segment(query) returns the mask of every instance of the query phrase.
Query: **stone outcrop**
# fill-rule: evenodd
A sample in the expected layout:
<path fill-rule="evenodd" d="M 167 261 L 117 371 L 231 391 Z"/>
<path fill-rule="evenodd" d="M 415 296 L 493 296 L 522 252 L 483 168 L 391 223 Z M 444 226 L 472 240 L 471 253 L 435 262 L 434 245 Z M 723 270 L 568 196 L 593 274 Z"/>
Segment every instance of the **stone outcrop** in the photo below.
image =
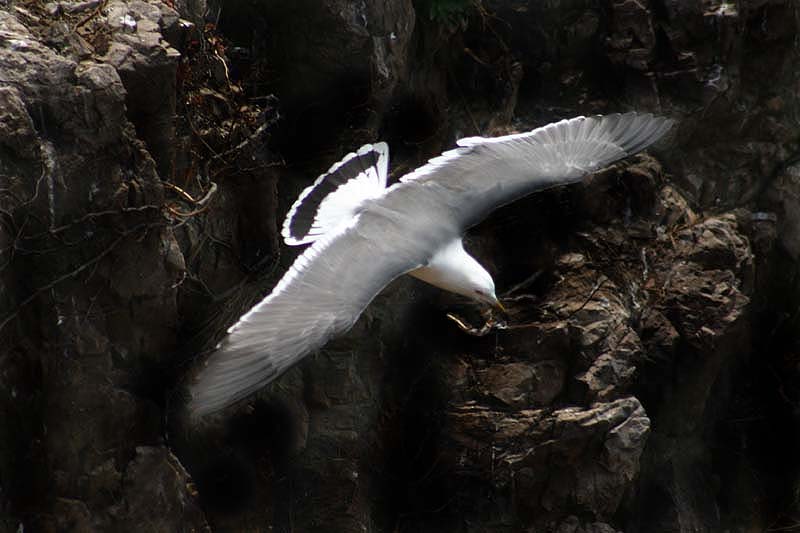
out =
<path fill-rule="evenodd" d="M 174 80 L 178 53 L 161 38 L 159 22 L 177 14 L 159 2 L 97 2 L 84 5 L 9 6 L 0 11 L 0 61 L 3 123 L 0 145 L 2 232 L 2 379 L 3 440 L 0 445 L 3 510 L 12 515 L 11 526 L 36 530 L 137 530 L 145 516 L 157 532 L 207 527 L 203 514 L 187 487 L 190 477 L 163 443 L 159 407 L 138 389 L 151 380 L 144 369 L 166 363 L 176 346 L 174 333 L 178 324 L 177 285 L 186 268 L 170 220 L 164 214 L 165 192 L 153 158 L 126 115 L 134 87 L 125 84 L 125 71 L 147 74 L 149 82 L 163 91 L 150 94 L 151 100 L 174 110 Z M 100 8 L 108 22 L 97 28 L 93 45 L 80 21 Z M 172 121 L 168 113 L 157 117 L 162 124 Z M 130 32 L 114 25 L 130 22 Z M 101 57 L 98 48 L 106 48 L 110 55 Z"/>

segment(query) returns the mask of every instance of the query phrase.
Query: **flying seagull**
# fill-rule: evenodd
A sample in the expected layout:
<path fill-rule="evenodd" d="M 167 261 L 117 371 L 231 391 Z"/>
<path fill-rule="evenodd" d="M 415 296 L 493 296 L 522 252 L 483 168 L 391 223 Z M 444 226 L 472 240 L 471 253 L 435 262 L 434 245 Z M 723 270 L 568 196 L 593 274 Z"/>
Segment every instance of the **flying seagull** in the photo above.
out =
<path fill-rule="evenodd" d="M 406 273 L 436 286 L 486 304 L 500 307 L 491 275 L 463 249 L 462 234 L 499 207 L 539 190 L 580 181 L 585 175 L 641 150 L 660 138 L 674 124 L 670 119 L 632 112 L 605 116 L 580 117 L 553 123 L 528 132 L 492 138 L 472 137 L 459 140 L 455 149 L 446 152 L 387 187 L 388 148 L 385 143 L 368 144 L 343 158 L 302 192 L 290 210 L 283 225 L 282 236 L 288 245 L 311 244 L 295 261 L 271 293 L 236 322 L 190 386 L 189 412 L 195 418 L 220 410 L 262 388 L 311 351 L 321 348 L 329 339 L 350 329 L 368 304 L 390 281 Z"/>

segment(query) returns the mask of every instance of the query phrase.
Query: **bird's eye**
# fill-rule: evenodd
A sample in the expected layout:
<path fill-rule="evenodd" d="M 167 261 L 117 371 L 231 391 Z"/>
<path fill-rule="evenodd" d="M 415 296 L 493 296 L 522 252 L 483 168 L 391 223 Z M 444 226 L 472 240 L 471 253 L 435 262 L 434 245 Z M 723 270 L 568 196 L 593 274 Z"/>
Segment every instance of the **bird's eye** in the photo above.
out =
<path fill-rule="evenodd" d="M 484 295 L 483 291 L 479 290 L 475 289 L 477 290 L 474 290 L 475 293 L 479 295 Z"/>

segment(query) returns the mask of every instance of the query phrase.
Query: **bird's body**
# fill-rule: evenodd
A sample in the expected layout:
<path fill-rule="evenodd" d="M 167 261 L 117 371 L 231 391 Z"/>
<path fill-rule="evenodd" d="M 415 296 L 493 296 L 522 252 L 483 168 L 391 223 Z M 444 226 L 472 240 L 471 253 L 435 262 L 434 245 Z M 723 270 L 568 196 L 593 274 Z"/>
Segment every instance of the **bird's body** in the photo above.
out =
<path fill-rule="evenodd" d="M 484 219 L 494 209 L 535 191 L 579 181 L 585 174 L 647 147 L 669 129 L 671 121 L 649 115 L 632 114 L 570 119 L 525 133 L 503 137 L 461 139 L 458 148 L 441 155 L 386 189 L 388 150 L 385 144 L 366 145 L 330 168 L 300 195 L 284 223 L 283 236 L 288 245 L 312 243 L 299 257 L 269 295 L 234 324 L 193 385 L 190 409 L 195 417 L 213 412 L 249 395 L 273 380 L 306 354 L 324 345 L 332 336 L 350 329 L 369 302 L 391 281 L 405 272 L 439 287 L 488 304 L 498 304 L 491 275 L 463 249 L 462 238 L 465 230 Z"/>

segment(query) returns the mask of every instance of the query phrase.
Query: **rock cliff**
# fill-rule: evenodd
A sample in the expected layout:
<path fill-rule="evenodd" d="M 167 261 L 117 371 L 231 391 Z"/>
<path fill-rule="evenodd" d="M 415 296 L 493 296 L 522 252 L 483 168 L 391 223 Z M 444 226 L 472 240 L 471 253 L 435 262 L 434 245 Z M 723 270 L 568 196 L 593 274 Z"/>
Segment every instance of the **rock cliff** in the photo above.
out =
<path fill-rule="evenodd" d="M 800 256 L 800 8 L 791 0 L 688 1 L 302 0 L 93 0 L 80 1 L 0 0 L 0 531 L 415 531 L 515 532 L 786 531 L 800 524 L 798 444 Z M 279 243 L 277 228 L 297 193 L 339 157 L 363 143 L 383 138 L 390 146 L 394 179 L 463 138 L 526 130 L 560 118 L 632 109 L 669 115 L 679 126 L 653 149 L 596 174 L 582 184 L 535 195 L 499 210 L 468 234 L 467 247 L 492 273 L 510 311 L 505 329 L 479 331 L 484 319 L 464 301 L 410 279 L 396 280 L 376 299 L 351 332 L 307 359 L 251 400 L 202 425 L 191 425 L 183 412 L 183 383 L 232 321 L 270 290 L 297 252 Z"/>

